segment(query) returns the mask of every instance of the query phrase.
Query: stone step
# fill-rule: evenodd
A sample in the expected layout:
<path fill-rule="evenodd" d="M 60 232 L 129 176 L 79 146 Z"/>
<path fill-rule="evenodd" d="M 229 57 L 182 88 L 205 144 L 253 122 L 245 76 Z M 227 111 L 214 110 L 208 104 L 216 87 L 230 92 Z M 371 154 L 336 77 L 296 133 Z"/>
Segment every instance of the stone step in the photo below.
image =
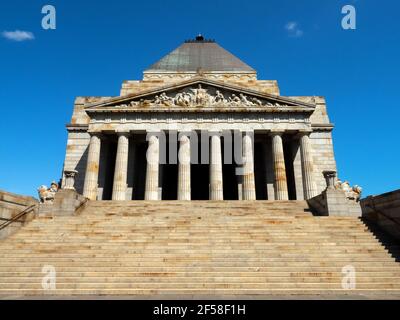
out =
<path fill-rule="evenodd" d="M 82 274 L 103 272 L 118 273 L 157 273 L 173 273 L 180 272 L 185 274 L 195 272 L 203 273 L 214 272 L 225 274 L 234 273 L 261 273 L 265 272 L 270 273 L 313 273 L 317 274 L 322 272 L 333 273 L 342 273 L 342 266 L 331 266 L 295 265 L 290 267 L 284 266 L 251 267 L 247 266 L 244 267 L 230 266 L 221 267 L 217 266 L 167 266 L 160 267 L 155 265 L 145 266 L 127 266 L 123 267 L 119 266 L 96 266 L 92 271 L 89 267 L 70 264 L 67 266 L 57 265 L 56 269 L 58 273 L 63 273 L 76 272 Z M 397 275 L 400 271 L 398 264 L 394 264 L 391 266 L 353 264 L 358 274 L 359 273 L 377 274 L 389 272 Z M 28 269 L 26 266 L 19 265 L 7 266 L 0 266 L 0 274 L 7 274 L 11 272 L 16 272 L 26 274 L 31 271 L 42 274 L 43 264 L 37 264 Z"/>
<path fill-rule="evenodd" d="M 57 273 L 57 290 L 49 294 L 71 295 L 98 294 L 134 295 L 143 294 L 226 294 L 230 295 L 267 294 L 282 292 L 289 294 L 312 292 L 347 292 L 342 290 L 343 267 L 351 265 L 355 268 L 357 292 L 400 293 L 400 266 L 386 249 L 391 248 L 392 253 L 400 252 L 400 246 L 389 244 L 386 248 L 359 218 L 347 217 L 313 217 L 305 201 L 289 202 L 254 201 L 244 202 L 235 201 L 221 202 L 200 201 L 196 202 L 96 201 L 89 202 L 84 210 L 77 216 L 40 217 L 25 225 L 16 233 L 0 243 L 0 295 L 25 294 L 45 295 L 47 291 L 41 289 L 43 265 L 53 265 Z"/>
<path fill-rule="evenodd" d="M 211 296 L 216 296 L 229 297 L 232 299 L 239 297 L 261 297 L 268 298 L 280 296 L 286 297 L 291 295 L 292 297 L 308 295 L 317 296 L 328 296 L 332 295 L 333 298 L 340 296 L 347 296 L 351 297 L 358 296 L 386 297 L 388 298 L 400 296 L 400 290 L 396 289 L 378 289 L 374 288 L 366 289 L 344 289 L 333 288 L 321 289 L 307 288 L 295 289 L 291 288 L 283 289 L 267 288 L 269 289 L 254 289 L 250 288 L 242 289 L 182 289 L 178 288 L 172 289 L 83 289 L 60 289 L 54 290 L 32 289 L 28 290 L 24 289 L 8 289 L 2 290 L 0 287 L 0 296 L 27 296 L 48 297 L 63 296 L 67 297 L 90 296 L 111 296 L 122 297 L 131 296 L 140 298 L 144 296 L 157 297 L 172 298 L 185 296 L 190 297 L 197 297 L 201 299 L 207 298 Z"/>
<path fill-rule="evenodd" d="M 318 276 L 320 277 L 310 276 L 306 277 L 302 276 L 292 276 L 288 277 L 268 276 L 263 277 L 258 275 L 254 276 L 249 275 L 244 277 L 238 276 L 232 276 L 230 277 L 221 275 L 212 277 L 208 276 L 200 276 L 196 277 L 192 276 L 170 277 L 157 276 L 159 277 L 139 276 L 124 277 L 120 276 L 116 277 L 112 276 L 106 277 L 95 276 L 85 277 L 68 277 L 57 274 L 57 284 L 68 284 L 72 283 L 77 285 L 84 284 L 88 286 L 92 284 L 105 283 L 115 283 L 120 285 L 133 283 L 142 284 L 155 284 L 153 283 L 166 284 L 172 283 L 181 284 L 197 283 L 208 284 L 220 283 L 229 284 L 239 284 L 243 283 L 250 284 L 264 284 L 265 286 L 278 284 L 289 284 L 293 283 L 302 284 L 317 283 L 342 285 L 343 275 L 331 276 Z M 43 274 L 40 276 L 24 276 L 0 278 L 0 286 L 6 289 L 9 285 L 13 286 L 19 284 L 41 284 L 43 279 Z M 397 283 L 399 286 L 395 286 L 400 289 L 400 281 L 400 277 L 365 277 L 357 275 L 356 280 L 356 285 L 377 283 L 384 284 L 392 284 Z"/>
<path fill-rule="evenodd" d="M 145 246 L 141 247 L 135 247 L 131 250 L 137 250 L 146 249 L 145 253 L 154 254 L 162 254 L 167 253 L 184 254 L 188 252 L 193 252 L 205 254 L 217 253 L 220 252 L 225 253 L 243 254 L 245 249 L 247 253 L 258 253 L 266 255 L 287 254 L 293 255 L 308 254 L 312 255 L 319 254 L 325 255 L 326 254 L 360 255 L 360 254 L 373 256 L 374 255 L 387 255 L 388 251 L 382 248 L 378 247 L 374 249 L 362 249 L 356 248 L 352 250 L 350 249 L 337 249 L 334 247 L 327 253 L 321 253 L 320 248 L 310 249 L 305 248 L 300 251 L 298 248 L 286 248 L 284 251 L 273 248 L 248 249 L 232 248 L 225 247 L 218 250 L 218 248 L 214 247 L 213 251 L 200 250 L 192 247 L 171 248 L 159 247 L 161 248 L 148 247 Z M 11 253 L 10 250 L 0 250 L 0 254 L 5 257 L 6 254 L 23 255 L 43 255 L 49 253 L 56 252 L 57 250 L 66 249 L 65 246 L 57 245 L 44 248 L 27 249 L 25 250 L 15 248 Z M 94 250 L 106 250 L 113 255 L 121 250 L 120 246 L 82 246 L 78 245 L 67 250 L 76 250 L 73 248 L 80 248 L 79 254 L 88 252 L 93 254 Z M 88 251 L 82 251 L 83 247 Z"/>
<path fill-rule="evenodd" d="M 24 263 L 24 261 L 14 261 L 12 260 L 0 263 L 0 267 L 14 267 L 18 265 L 29 267 L 48 265 L 66 266 L 71 265 L 90 267 L 106 266 L 125 267 L 132 267 L 136 266 L 149 267 L 157 266 L 159 264 L 168 264 L 171 266 L 184 266 L 193 267 L 197 266 L 212 267 L 213 265 L 217 267 L 259 267 L 281 266 L 290 267 L 297 266 L 323 267 L 330 264 L 334 267 L 343 267 L 349 265 L 358 266 L 356 265 L 371 266 L 396 266 L 397 263 L 391 259 L 339 259 L 327 259 L 323 263 L 320 258 L 287 259 L 275 258 L 259 260 L 255 259 L 251 260 L 235 260 L 234 258 L 218 259 L 199 258 L 195 260 L 187 259 L 182 257 L 153 259 L 149 258 L 143 259 L 114 259 L 99 258 L 85 259 L 77 257 L 73 259 L 58 260 L 52 256 L 46 259 L 40 260 L 35 260 L 30 263 Z"/>
<path fill-rule="evenodd" d="M 135 290 L 146 289 L 160 290 L 171 289 L 187 290 L 206 289 L 210 290 L 219 289 L 224 289 L 239 290 L 237 289 L 253 290 L 257 289 L 262 290 L 281 289 L 279 290 L 296 289 L 315 289 L 319 290 L 324 289 L 342 289 L 342 283 L 323 283 L 319 282 L 309 283 L 298 283 L 294 282 L 280 283 L 255 283 L 251 282 L 235 283 L 218 282 L 206 283 L 190 282 L 182 283 L 174 283 L 170 282 L 166 283 L 139 283 L 135 282 L 127 283 L 103 282 L 95 283 L 62 283 L 57 281 L 56 285 L 57 291 L 61 289 L 73 289 L 78 290 L 82 289 L 89 290 L 95 289 L 99 290 L 114 289 L 131 289 Z M 389 283 L 371 282 L 369 283 L 357 283 L 356 286 L 359 289 L 373 289 L 377 290 L 382 289 L 393 289 L 400 290 L 400 283 Z M 42 289 L 42 282 L 40 281 L 36 283 L 8 283 L 7 285 L 3 284 L 0 290 L 3 292 L 7 290 L 14 289 L 28 290 L 31 289 Z"/>
<path fill-rule="evenodd" d="M 182 277 L 231 277 L 229 278 L 237 277 L 241 278 L 248 277 L 285 278 L 290 277 L 329 277 L 340 277 L 342 280 L 343 274 L 338 268 L 333 271 L 300 272 L 286 271 L 288 272 L 276 271 L 263 272 L 255 271 L 242 272 L 230 271 L 223 271 L 219 272 L 211 271 L 194 272 L 190 271 L 149 271 L 145 272 L 101 271 L 85 271 L 81 272 L 77 271 L 59 271 L 57 267 L 57 278 L 67 277 L 103 277 L 105 278 L 112 277 L 116 278 L 121 277 L 127 278 L 142 277 L 148 277 L 157 278 L 162 277 L 167 278 L 171 277 L 175 278 Z M 396 272 L 378 272 L 374 271 L 364 272 L 357 271 L 357 278 L 388 278 L 394 279 L 400 277 L 400 270 Z M 36 277 L 42 279 L 43 277 L 43 272 L 4 271 L 0 271 L 0 275 L 4 278 L 21 277 Z"/>

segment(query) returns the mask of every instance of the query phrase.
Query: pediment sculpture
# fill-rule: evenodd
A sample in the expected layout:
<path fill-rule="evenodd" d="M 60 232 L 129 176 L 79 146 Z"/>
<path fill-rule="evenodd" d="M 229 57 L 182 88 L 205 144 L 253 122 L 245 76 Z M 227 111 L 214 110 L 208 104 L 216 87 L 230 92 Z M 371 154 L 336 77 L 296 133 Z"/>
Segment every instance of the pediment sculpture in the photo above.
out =
<path fill-rule="evenodd" d="M 285 106 L 279 103 L 268 101 L 263 101 L 253 96 L 249 96 L 239 92 L 235 93 L 229 93 L 216 89 L 213 93 L 209 93 L 208 90 L 199 85 L 197 88 L 189 88 L 183 91 L 171 94 L 167 94 L 167 92 L 162 92 L 161 94 L 157 95 L 150 99 L 141 99 L 137 101 L 132 101 L 128 104 L 119 105 L 119 107 L 147 107 L 151 106 L 170 107 L 195 107 L 199 106 L 206 107 L 280 107 Z"/>

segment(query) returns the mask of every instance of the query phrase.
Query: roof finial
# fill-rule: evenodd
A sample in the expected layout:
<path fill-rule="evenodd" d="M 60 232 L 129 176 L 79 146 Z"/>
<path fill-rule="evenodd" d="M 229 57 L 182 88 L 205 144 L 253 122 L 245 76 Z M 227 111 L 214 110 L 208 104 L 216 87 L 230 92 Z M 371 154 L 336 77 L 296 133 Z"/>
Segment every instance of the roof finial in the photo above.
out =
<path fill-rule="evenodd" d="M 200 33 L 196 36 L 195 40 L 196 38 L 196 41 L 204 41 L 204 38 L 202 34 Z"/>

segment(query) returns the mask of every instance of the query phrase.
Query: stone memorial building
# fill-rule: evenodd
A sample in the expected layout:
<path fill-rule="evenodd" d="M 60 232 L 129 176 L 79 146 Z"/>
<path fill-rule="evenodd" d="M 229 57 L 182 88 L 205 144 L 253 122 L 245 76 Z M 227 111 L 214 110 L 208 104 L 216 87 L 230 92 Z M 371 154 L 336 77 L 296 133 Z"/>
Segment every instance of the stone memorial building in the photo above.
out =
<path fill-rule="evenodd" d="M 281 96 L 277 80 L 259 80 L 255 70 L 212 40 L 208 40 L 200 35 L 193 40 L 188 40 L 144 71 L 142 80 L 123 81 L 119 97 L 78 97 L 75 102 L 71 123 L 67 125 L 68 140 L 63 172 L 75 169 L 78 173 L 75 184 L 76 191 L 93 200 L 307 200 L 319 194 L 326 188 L 323 171 L 336 169 L 332 141 L 332 125 L 329 119 L 324 98 L 317 96 Z"/>
<path fill-rule="evenodd" d="M 324 98 L 313 96 L 282 96 L 276 80 L 258 80 L 256 71 L 213 41 L 200 36 L 187 41 L 144 71 L 143 79 L 124 81 L 119 97 L 77 97 L 68 131 L 68 140 L 61 187 L 54 181 L 49 189 L 43 185 L 38 189 L 40 201 L 0 191 L 0 255 L 0 297 L 107 297 L 137 297 L 144 299 L 248 298 L 253 299 L 285 297 L 350 298 L 400 298 L 399 243 L 377 229 L 377 224 L 398 238 L 398 217 L 400 192 L 360 200 L 362 188 L 337 179 L 332 140 L 332 125 L 328 117 Z"/>

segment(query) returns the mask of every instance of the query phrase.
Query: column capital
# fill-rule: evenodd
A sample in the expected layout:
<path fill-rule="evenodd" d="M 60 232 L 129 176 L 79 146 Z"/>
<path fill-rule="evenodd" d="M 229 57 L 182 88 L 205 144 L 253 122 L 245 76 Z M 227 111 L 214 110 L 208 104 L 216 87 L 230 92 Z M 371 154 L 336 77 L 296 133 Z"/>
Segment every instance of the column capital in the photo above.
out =
<path fill-rule="evenodd" d="M 146 132 L 146 134 L 151 133 L 157 134 L 162 132 L 166 130 L 158 129 L 147 129 Z"/>
<path fill-rule="evenodd" d="M 209 135 L 220 135 L 222 134 L 222 130 L 217 129 L 213 129 L 211 130 L 207 130 Z"/>
<path fill-rule="evenodd" d="M 95 136 L 99 138 L 102 138 L 103 136 L 103 132 L 101 131 L 94 131 L 90 130 L 86 132 L 91 136 Z"/>
<path fill-rule="evenodd" d="M 310 130 L 307 130 L 308 129 L 304 130 L 300 130 L 296 133 L 295 137 L 300 138 L 304 136 L 308 136 L 314 131 Z"/>
<path fill-rule="evenodd" d="M 285 132 L 287 130 L 281 129 L 274 129 L 270 131 L 270 135 L 273 136 L 282 136 Z"/>
<path fill-rule="evenodd" d="M 240 129 L 240 131 L 243 135 L 243 133 L 247 135 L 250 134 L 254 134 L 255 132 L 255 130 L 251 129 Z"/>
<path fill-rule="evenodd" d="M 123 136 L 128 137 L 132 134 L 130 131 L 124 130 L 120 130 L 122 131 L 115 131 L 115 134 L 119 136 Z"/>
<path fill-rule="evenodd" d="M 178 137 L 181 138 L 183 136 L 191 137 L 194 132 L 195 134 L 195 131 L 193 130 L 179 130 L 178 133 Z"/>

